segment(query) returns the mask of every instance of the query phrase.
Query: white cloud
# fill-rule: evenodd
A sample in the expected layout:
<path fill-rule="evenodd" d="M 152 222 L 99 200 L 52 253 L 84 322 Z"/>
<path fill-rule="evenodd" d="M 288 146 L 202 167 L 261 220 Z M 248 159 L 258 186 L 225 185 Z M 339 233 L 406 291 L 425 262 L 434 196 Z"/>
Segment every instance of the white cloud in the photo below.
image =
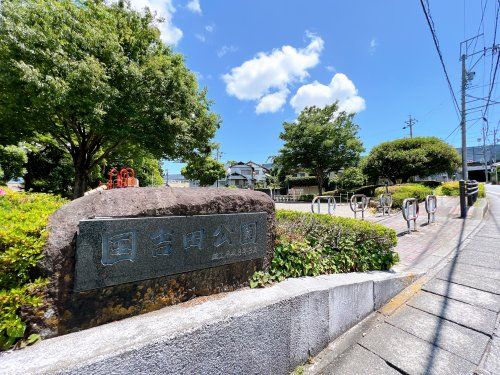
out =
<path fill-rule="evenodd" d="M 187 4 L 186 6 L 190 11 L 194 13 L 201 14 L 202 12 L 199 0 L 190 0 Z"/>
<path fill-rule="evenodd" d="M 146 8 L 148 8 L 158 16 L 163 19 L 163 22 L 157 22 L 156 26 L 159 28 L 163 42 L 170 45 L 175 45 L 182 38 L 183 32 L 172 23 L 173 14 L 176 10 L 172 3 L 172 0 L 131 0 L 130 3 L 133 9 L 140 11 L 142 11 Z"/>
<path fill-rule="evenodd" d="M 327 86 L 316 81 L 312 83 L 301 86 L 297 91 L 295 95 L 291 98 L 290 103 L 297 113 L 307 106 L 314 105 L 320 107 L 331 104 L 338 100 L 339 111 L 345 111 L 349 113 L 355 113 L 365 109 L 365 101 L 362 97 L 358 96 L 358 91 L 353 83 L 345 74 L 337 73 L 333 77 L 330 83 Z"/>
<path fill-rule="evenodd" d="M 224 45 L 216 52 L 218 57 L 222 57 L 228 53 L 236 52 L 238 49 L 239 48 L 232 45 L 229 46 L 225 45 Z"/>
<path fill-rule="evenodd" d="M 210 33 L 214 31 L 215 27 L 213 24 L 211 25 L 207 25 L 205 26 L 205 30 Z"/>
<path fill-rule="evenodd" d="M 259 101 L 256 107 L 256 113 L 259 114 L 269 112 L 273 113 L 278 111 L 286 102 L 287 97 L 289 93 L 289 89 L 284 89 L 279 91 L 263 96 Z"/>
<path fill-rule="evenodd" d="M 375 52 L 378 46 L 378 43 L 375 37 L 373 37 L 370 42 L 370 46 L 369 51 L 372 56 Z"/>
<path fill-rule="evenodd" d="M 336 70 L 334 66 L 330 65 L 325 67 L 326 69 L 327 70 L 331 72 L 336 72 Z"/>
<path fill-rule="evenodd" d="M 195 37 L 199 40 L 204 43 L 206 40 L 206 39 L 205 35 L 201 34 L 195 34 Z"/>
<path fill-rule="evenodd" d="M 315 67 L 319 62 L 319 57 L 325 43 L 320 37 L 310 33 L 305 33 L 311 42 L 304 48 L 299 49 L 286 45 L 269 53 L 260 52 L 253 58 L 234 68 L 228 73 L 223 75 L 222 78 L 226 84 L 226 92 L 231 95 L 241 100 L 258 100 L 256 111 L 263 113 L 267 111 L 276 111 L 285 103 L 289 85 L 295 82 L 304 80 L 308 75 L 308 69 Z"/>

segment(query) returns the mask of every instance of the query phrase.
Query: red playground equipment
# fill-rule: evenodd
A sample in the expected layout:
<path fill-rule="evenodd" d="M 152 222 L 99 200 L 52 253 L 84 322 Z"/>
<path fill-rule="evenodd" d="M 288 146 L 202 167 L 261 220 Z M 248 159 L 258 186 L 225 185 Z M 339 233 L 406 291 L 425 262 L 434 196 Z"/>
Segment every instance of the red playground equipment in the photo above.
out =
<path fill-rule="evenodd" d="M 120 188 L 134 187 L 138 186 L 138 181 L 135 177 L 135 171 L 131 168 L 126 167 L 121 169 L 119 172 L 117 168 L 113 168 L 108 172 L 109 178 L 106 184 L 107 189 Z"/>

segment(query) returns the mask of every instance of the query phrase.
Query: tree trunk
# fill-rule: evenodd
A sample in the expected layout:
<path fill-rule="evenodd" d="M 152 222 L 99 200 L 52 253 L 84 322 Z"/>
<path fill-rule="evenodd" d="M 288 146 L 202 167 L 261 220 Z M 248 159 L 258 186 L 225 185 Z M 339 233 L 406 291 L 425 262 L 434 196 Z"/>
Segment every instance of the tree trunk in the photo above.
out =
<path fill-rule="evenodd" d="M 85 145 L 82 145 L 73 156 L 73 161 L 75 172 L 75 177 L 73 193 L 73 199 L 75 199 L 84 196 L 87 187 L 87 183 L 89 174 L 90 164 L 90 157 L 87 153 Z"/>
<path fill-rule="evenodd" d="M 320 196 L 322 195 L 323 191 L 323 178 L 322 174 L 317 174 L 318 191 Z"/>
<path fill-rule="evenodd" d="M 87 186 L 86 179 L 87 181 L 87 172 L 88 171 L 75 169 L 75 180 L 73 192 L 73 199 L 75 199 L 84 196 Z"/>

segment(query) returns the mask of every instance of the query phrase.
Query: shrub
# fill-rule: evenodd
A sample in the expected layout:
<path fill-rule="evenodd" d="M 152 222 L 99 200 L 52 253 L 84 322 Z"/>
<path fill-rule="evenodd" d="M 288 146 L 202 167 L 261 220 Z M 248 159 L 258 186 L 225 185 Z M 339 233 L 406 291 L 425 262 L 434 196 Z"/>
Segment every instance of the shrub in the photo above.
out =
<path fill-rule="evenodd" d="M 444 183 L 436 190 L 436 194 L 438 195 L 449 196 L 459 196 L 460 194 L 459 183 L 458 181 L 450 181 Z M 479 187 L 478 196 L 480 198 L 484 198 L 485 196 L 485 190 L 484 183 L 479 183 Z"/>
<path fill-rule="evenodd" d="M 380 185 L 366 185 L 368 186 L 363 186 L 359 188 L 354 190 L 354 194 L 363 194 L 369 197 L 373 197 L 375 196 L 375 192 L 378 187 L 380 187 Z"/>
<path fill-rule="evenodd" d="M 420 202 L 425 201 L 426 196 L 432 194 L 432 189 L 422 185 L 421 184 L 410 184 L 405 184 L 389 186 L 388 189 L 392 195 L 394 208 L 401 208 L 404 199 L 409 198 L 416 198 Z M 385 192 L 385 187 L 380 187 L 375 190 L 375 195 L 377 196 Z"/>
<path fill-rule="evenodd" d="M 2 188 L 7 194 L 0 196 L 0 259 L 0 348 L 7 349 L 21 339 L 28 338 L 28 342 L 35 340 L 37 335 L 31 335 L 22 316 L 23 311 L 37 309 L 42 303 L 42 291 L 46 281 L 36 276 L 36 266 L 42 257 L 41 253 L 47 234 L 45 229 L 49 216 L 66 201 L 61 198 L 47 194 L 25 193 L 18 193 Z"/>
<path fill-rule="evenodd" d="M 311 176 L 297 177 L 288 176 L 285 181 L 285 184 L 290 188 L 294 187 L 315 186 L 318 184 L 317 179 L 315 176 Z"/>
<path fill-rule="evenodd" d="M 282 210 L 278 210 L 276 214 L 277 224 L 277 238 L 274 255 L 268 272 L 258 272 L 253 275 L 250 281 L 250 287 L 262 286 L 271 281 L 281 281 L 289 277 L 316 276 L 322 274 L 369 271 L 367 270 L 387 270 L 398 261 L 399 257 L 392 249 L 397 243 L 396 232 L 392 229 L 377 224 L 350 218 L 335 217 L 324 215 Z"/>
<path fill-rule="evenodd" d="M 435 189 L 442 185 L 442 182 L 431 180 L 419 180 L 417 183 L 433 189 Z"/>
<path fill-rule="evenodd" d="M 304 201 L 311 202 L 313 200 L 314 196 L 313 194 L 303 194 L 299 196 L 299 201 Z"/>

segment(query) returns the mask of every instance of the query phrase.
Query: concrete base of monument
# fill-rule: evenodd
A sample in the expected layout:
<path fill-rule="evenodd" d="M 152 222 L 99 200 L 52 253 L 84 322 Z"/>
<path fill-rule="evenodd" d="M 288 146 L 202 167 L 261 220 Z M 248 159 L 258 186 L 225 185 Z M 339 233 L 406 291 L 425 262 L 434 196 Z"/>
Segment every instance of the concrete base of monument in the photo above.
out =
<path fill-rule="evenodd" d="M 154 374 L 189 374 L 193 373 L 232 374 L 262 373 L 287 374 L 297 366 L 322 350 L 331 342 L 363 319 L 421 276 L 421 274 L 382 272 L 327 275 L 287 280 L 263 289 L 245 289 L 195 300 L 97 327 L 45 340 L 23 350 L 7 352 L 0 355 L 0 372 L 11 374 L 68 373 L 75 374 L 143 373 Z"/>

